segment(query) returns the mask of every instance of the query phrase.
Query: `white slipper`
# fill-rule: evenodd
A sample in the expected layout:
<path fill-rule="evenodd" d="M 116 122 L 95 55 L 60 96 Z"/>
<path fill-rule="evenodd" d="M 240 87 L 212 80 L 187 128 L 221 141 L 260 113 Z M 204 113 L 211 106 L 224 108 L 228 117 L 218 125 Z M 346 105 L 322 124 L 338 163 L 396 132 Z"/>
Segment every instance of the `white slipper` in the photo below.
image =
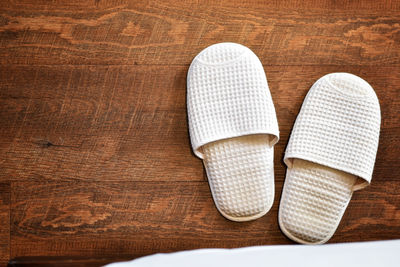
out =
<path fill-rule="evenodd" d="M 214 201 L 221 214 L 228 219 L 235 221 L 245 221 L 257 219 L 267 213 L 272 206 L 274 195 L 273 146 L 279 139 L 279 133 L 276 115 L 263 67 L 256 55 L 249 48 L 233 43 L 219 43 L 206 48 L 197 55 L 190 66 L 187 79 L 187 105 L 190 137 L 194 153 L 203 160 Z"/>
<path fill-rule="evenodd" d="M 354 75 L 346 73 L 333 73 L 324 76 L 315 83 L 307 94 L 292 131 L 285 154 L 284 161 L 288 167 L 279 210 L 279 221 L 280 227 L 287 237 L 297 242 L 307 244 L 321 244 L 329 240 L 334 233 L 352 196 L 352 192 L 363 188 L 369 184 L 371 180 L 378 145 L 381 119 L 379 102 L 373 88 L 364 80 Z"/>

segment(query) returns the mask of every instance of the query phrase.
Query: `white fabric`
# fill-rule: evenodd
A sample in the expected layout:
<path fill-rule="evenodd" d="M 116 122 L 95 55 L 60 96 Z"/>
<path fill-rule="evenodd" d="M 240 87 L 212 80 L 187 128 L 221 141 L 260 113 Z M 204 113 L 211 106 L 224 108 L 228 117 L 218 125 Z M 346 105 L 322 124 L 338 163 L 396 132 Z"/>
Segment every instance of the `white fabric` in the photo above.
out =
<path fill-rule="evenodd" d="M 199 157 L 203 158 L 201 147 L 206 144 L 215 141 L 228 138 L 252 134 L 269 134 L 273 135 L 271 146 L 278 141 L 279 133 L 275 110 L 269 90 L 265 74 L 261 62 L 251 50 L 241 45 L 233 43 L 219 43 L 206 48 L 197 55 L 190 66 L 187 78 L 187 105 L 190 137 L 194 153 Z"/>
<path fill-rule="evenodd" d="M 332 236 L 336 230 L 352 196 L 353 191 L 365 187 L 371 180 L 379 138 L 380 122 L 380 110 L 378 100 L 371 86 L 366 82 L 357 76 L 345 73 L 335 73 L 324 76 L 313 85 L 305 99 L 292 131 L 284 160 L 288 167 L 279 209 L 279 225 L 284 234 L 296 242 L 307 244 L 321 244 L 327 242 Z"/>
<path fill-rule="evenodd" d="M 397 267 L 399 262 L 400 240 L 395 240 L 391 241 L 386 241 L 355 243 L 332 244 L 320 246 L 309 246 L 287 245 L 250 247 L 235 249 L 204 249 L 166 254 L 157 254 L 141 258 L 128 262 L 115 263 L 107 265 L 107 267 L 154 267 L 158 266 L 167 267 L 220 267 L 224 266 L 235 267 L 249 266 L 254 267 L 276 266 L 283 267 L 319 267 L 323 266 L 328 267 L 375 267 L 379 266 L 392 267 Z"/>
<path fill-rule="evenodd" d="M 273 165 L 274 148 L 270 146 L 268 136 L 264 135 L 249 135 L 245 136 L 237 137 L 222 140 L 208 144 L 203 147 L 204 157 L 204 164 L 207 174 L 210 187 L 216 207 L 223 216 L 234 221 L 245 221 L 257 219 L 267 213 L 270 209 L 273 203 L 274 197 L 274 172 Z"/>
<path fill-rule="evenodd" d="M 373 89 L 366 81 L 354 75 L 346 73 L 332 73 L 321 78 L 311 88 L 306 97 L 295 122 L 285 154 L 284 161 L 289 167 L 293 158 L 299 158 L 353 174 L 365 180 L 364 186 L 371 182 L 372 174 L 379 140 L 380 124 L 381 119 L 379 102 Z"/>
<path fill-rule="evenodd" d="M 279 224 L 282 231 L 285 235 L 294 241 L 305 244 L 321 244 L 327 242 L 334 234 L 352 196 L 356 177 L 353 175 L 311 162 L 298 159 L 294 159 L 291 167 L 287 169 L 286 178 L 279 208 Z"/>
<path fill-rule="evenodd" d="M 274 196 L 273 145 L 278 141 L 279 135 L 276 116 L 263 67 L 255 54 L 250 50 L 242 45 L 231 43 L 221 43 L 209 47 L 202 51 L 193 61 L 188 72 L 187 87 L 187 104 L 190 136 L 194 153 L 203 160 L 214 201 L 221 214 L 228 219 L 235 221 L 243 221 L 254 220 L 266 214 L 273 204 Z"/>

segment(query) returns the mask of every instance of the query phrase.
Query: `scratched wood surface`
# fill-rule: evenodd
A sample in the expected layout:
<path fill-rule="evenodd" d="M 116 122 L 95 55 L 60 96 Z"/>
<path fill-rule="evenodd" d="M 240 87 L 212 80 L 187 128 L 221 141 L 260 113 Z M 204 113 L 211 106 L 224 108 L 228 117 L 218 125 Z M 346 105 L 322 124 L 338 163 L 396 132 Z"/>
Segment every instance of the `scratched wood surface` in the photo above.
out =
<path fill-rule="evenodd" d="M 237 247 L 255 245 L 292 243 L 279 230 L 277 222 L 278 205 L 285 174 L 282 156 L 294 121 L 307 91 L 318 78 L 330 72 L 351 72 L 367 80 L 375 89 L 381 103 L 382 115 L 381 137 L 372 185 L 365 190 L 355 193 L 336 233 L 330 242 L 346 242 L 400 238 L 400 115 L 400 1 L 159 1 L 86 1 L 4 0 L 0 6 L 0 265 L 4 265 L 10 258 L 25 256 L 75 256 L 128 258 L 135 255 L 209 247 Z M 186 73 L 192 58 L 207 45 L 223 41 L 239 42 L 251 48 L 263 62 L 277 112 L 281 135 L 275 151 L 275 171 L 276 193 L 274 205 L 267 215 L 253 222 L 235 223 L 224 219 L 217 211 L 213 203 L 201 161 L 191 153 L 187 127 L 186 102 Z"/>

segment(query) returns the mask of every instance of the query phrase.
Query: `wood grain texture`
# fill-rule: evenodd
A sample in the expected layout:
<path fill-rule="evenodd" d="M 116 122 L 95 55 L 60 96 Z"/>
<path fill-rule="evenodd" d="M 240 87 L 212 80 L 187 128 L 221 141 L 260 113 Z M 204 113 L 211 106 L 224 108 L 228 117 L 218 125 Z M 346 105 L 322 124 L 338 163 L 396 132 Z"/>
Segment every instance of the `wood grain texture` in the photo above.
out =
<path fill-rule="evenodd" d="M 314 65 L 327 64 L 342 65 L 346 64 L 355 65 L 398 64 L 400 56 L 400 18 L 398 1 L 362 5 L 359 1 L 343 9 L 342 1 L 325 1 L 321 4 L 306 4 L 285 2 L 281 4 L 265 4 L 261 1 L 255 3 L 245 1 L 237 6 L 237 0 L 227 5 L 212 1 L 199 4 L 188 1 L 111 1 L 111 3 L 91 1 L 72 2 L 68 1 L 55 1 L 35 7 L 35 1 L 22 1 L 19 5 L 8 0 L 0 9 L 0 64 L 113 64 L 117 65 L 150 64 L 163 65 L 186 64 L 203 48 L 216 42 L 227 41 L 242 43 L 248 46 L 264 59 L 264 64 L 273 65 Z"/>
<path fill-rule="evenodd" d="M 7 267 L 69 267 L 73 266 L 82 267 L 92 267 L 103 266 L 107 264 L 116 262 L 132 260 L 132 256 L 125 259 L 120 257 L 116 258 L 103 257 L 99 256 L 91 257 L 82 257 L 60 256 L 25 256 L 23 257 L 16 257 L 9 261 Z"/>
<path fill-rule="evenodd" d="M 72 256 L 84 253 L 99 255 L 129 254 L 133 251 L 140 254 L 153 253 L 157 251 L 170 251 L 203 247 L 225 246 L 230 247 L 271 242 L 289 243 L 276 227 L 277 209 L 273 214 L 251 223 L 238 224 L 224 219 L 217 211 L 213 202 L 206 182 L 136 182 L 114 183 L 107 182 L 97 184 L 78 181 L 80 182 L 51 182 L 45 185 L 26 182 L 16 183 L 12 198 L 14 215 L 12 223 L 13 239 L 13 253 L 38 254 L 43 247 L 53 256 L 68 251 Z M 92 242 L 101 238 L 102 242 Z M 26 195 L 35 196 L 27 199 Z M 246 240 L 240 240 L 245 236 Z"/>
<path fill-rule="evenodd" d="M 0 265 L 2 266 L 6 264 L 9 259 L 10 253 L 10 190 L 11 190 L 9 182 L 0 182 Z"/>
<path fill-rule="evenodd" d="M 202 164 L 191 152 L 187 127 L 186 108 L 186 78 L 187 66 L 162 67 L 153 66 L 8 66 L 0 70 L 0 105 L 1 131 L 0 150 L 4 154 L 2 163 L 5 168 L 5 178 L 15 180 L 49 180 L 72 179 L 98 181 L 205 181 Z M 399 180 L 391 174 L 391 167 L 398 164 L 399 147 L 390 145 L 400 141 L 400 119 L 396 111 L 400 109 L 399 89 L 400 71 L 398 67 L 310 66 L 266 66 L 266 71 L 278 116 L 282 140 L 276 145 L 275 166 L 277 179 L 283 179 L 285 170 L 281 159 L 293 124 L 305 95 L 313 83 L 324 74 L 339 71 L 351 72 L 368 80 L 375 89 L 382 104 L 382 126 L 381 141 L 375 171 L 386 179 Z"/>
<path fill-rule="evenodd" d="M 400 175 L 396 170 L 400 169 L 400 1 L 295 1 L 128 1 L 124 0 L 88 1 L 3 0 L 0 9 L 0 266 L 11 258 L 25 256 L 57 256 L 127 258 L 153 253 L 210 247 L 237 247 L 255 245 L 292 243 L 279 230 L 277 220 L 279 201 L 286 170 L 282 158 L 293 124 L 307 91 L 318 78 L 330 72 L 349 72 L 361 76 L 375 88 L 381 105 L 382 119 L 380 143 L 371 187 L 355 193 L 336 233 L 329 242 L 347 242 L 400 238 Z M 281 138 L 275 149 L 275 201 L 270 213 L 254 222 L 236 223 L 224 219 L 215 208 L 201 162 L 191 152 L 187 126 L 186 103 L 186 77 L 189 64 L 196 54 L 209 45 L 221 41 L 239 42 L 251 48 L 263 63 L 278 116 Z"/>
<path fill-rule="evenodd" d="M 277 225 L 277 215 L 280 192 L 280 186 L 273 206 L 269 214 L 253 222 L 237 223 L 225 219 L 218 213 L 213 202 L 206 182 L 133 182 L 117 183 L 113 182 L 95 183 L 77 181 L 44 183 L 36 182 L 17 182 L 13 184 L 12 201 L 13 216 L 12 221 L 13 245 L 12 256 L 23 255 L 40 255 L 44 250 L 48 256 L 62 255 L 66 250 L 70 256 L 84 255 L 89 256 L 126 256 L 131 253 L 144 254 L 208 247 L 232 247 L 272 244 L 286 244 L 291 242 L 280 231 Z M 400 185 L 391 181 L 382 181 L 371 186 L 367 190 L 355 193 L 344 219 L 334 237 L 333 242 L 341 242 L 359 240 L 372 240 L 400 238 L 400 227 L 398 223 L 400 215 L 398 195 Z"/>

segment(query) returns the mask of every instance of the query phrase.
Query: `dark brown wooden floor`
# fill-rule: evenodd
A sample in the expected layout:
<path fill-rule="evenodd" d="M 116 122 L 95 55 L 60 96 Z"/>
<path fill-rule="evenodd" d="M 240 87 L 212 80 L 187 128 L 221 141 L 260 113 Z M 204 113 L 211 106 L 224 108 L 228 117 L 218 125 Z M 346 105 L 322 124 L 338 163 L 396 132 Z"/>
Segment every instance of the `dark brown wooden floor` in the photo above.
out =
<path fill-rule="evenodd" d="M 210 247 L 237 247 L 241 246 L 291 243 L 279 230 L 277 222 L 278 205 L 285 173 L 282 157 L 292 126 L 307 91 L 318 78 L 330 72 L 351 72 L 367 80 L 375 89 L 380 100 L 382 112 L 381 138 L 372 185 L 363 191 L 356 192 L 335 235 L 330 242 L 343 242 L 400 238 L 400 1 L 334 1 L 328 0 L 298 1 L 181 1 L 23 0 L 19 1 L 3 0 L 0 6 L 0 266 L 16 256 L 49 256 L 126 257 L 151 253 Z M 275 151 L 276 193 L 274 205 L 267 215 L 253 222 L 236 223 L 223 219 L 214 206 L 201 162 L 191 152 L 186 121 L 186 75 L 190 62 L 199 51 L 211 44 L 225 41 L 238 42 L 251 48 L 263 62 L 277 112 L 281 135 Z"/>

